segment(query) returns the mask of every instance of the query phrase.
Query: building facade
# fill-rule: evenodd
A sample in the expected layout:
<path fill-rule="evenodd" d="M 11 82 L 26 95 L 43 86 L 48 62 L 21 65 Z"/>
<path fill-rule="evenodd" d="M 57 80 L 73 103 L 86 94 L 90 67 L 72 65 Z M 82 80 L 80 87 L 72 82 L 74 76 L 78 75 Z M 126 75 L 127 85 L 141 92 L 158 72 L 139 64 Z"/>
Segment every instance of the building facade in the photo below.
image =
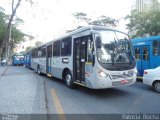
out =
<path fill-rule="evenodd" d="M 146 9 L 160 11 L 160 0 L 134 0 L 134 2 L 132 3 L 134 3 L 132 7 L 132 10 L 136 10 L 140 12 L 144 11 Z"/>

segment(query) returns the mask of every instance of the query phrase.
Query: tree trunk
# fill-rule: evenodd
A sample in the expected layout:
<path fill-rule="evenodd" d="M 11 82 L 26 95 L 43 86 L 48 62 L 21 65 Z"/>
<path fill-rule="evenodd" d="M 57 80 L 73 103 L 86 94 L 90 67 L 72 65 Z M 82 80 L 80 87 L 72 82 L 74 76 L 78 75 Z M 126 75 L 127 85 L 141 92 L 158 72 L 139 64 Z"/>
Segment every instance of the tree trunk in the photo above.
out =
<path fill-rule="evenodd" d="M 12 0 L 12 13 L 10 18 L 9 21 L 5 35 L 5 38 L 0 47 L 2 50 L 3 51 L 6 46 L 5 55 L 6 53 L 6 59 L 8 59 L 8 57 L 9 53 L 7 53 L 8 49 L 8 46 L 10 41 L 9 40 L 10 38 L 9 37 L 11 33 L 10 32 L 13 19 L 16 13 L 17 9 L 19 6 L 22 0 L 18 0 L 18 2 L 15 7 L 15 9 L 13 5 L 14 5 L 14 0 Z M 3 53 L 2 51 L 0 54 L 0 57 Z"/>

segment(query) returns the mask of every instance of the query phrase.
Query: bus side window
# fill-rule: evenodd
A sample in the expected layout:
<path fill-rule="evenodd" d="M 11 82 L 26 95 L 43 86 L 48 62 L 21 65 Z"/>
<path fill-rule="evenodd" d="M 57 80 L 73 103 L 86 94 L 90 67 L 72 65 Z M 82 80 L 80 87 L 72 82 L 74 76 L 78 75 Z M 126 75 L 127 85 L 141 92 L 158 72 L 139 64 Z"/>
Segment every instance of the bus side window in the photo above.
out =
<path fill-rule="evenodd" d="M 66 37 L 68 38 L 64 38 L 61 43 L 61 56 L 71 56 L 72 40 L 72 38 L 70 37 Z"/>
<path fill-rule="evenodd" d="M 37 57 L 42 57 L 42 53 L 41 48 L 40 46 L 38 49 Z"/>
<path fill-rule="evenodd" d="M 153 55 L 156 56 L 158 55 L 158 48 L 159 44 L 157 43 L 160 43 L 156 40 L 154 40 L 153 43 L 153 50 L 152 48 L 153 52 Z"/>
<path fill-rule="evenodd" d="M 143 60 L 148 61 L 149 60 L 149 56 L 148 49 L 147 47 L 143 47 Z"/>
<path fill-rule="evenodd" d="M 138 60 L 142 59 L 140 57 L 140 48 L 136 47 L 138 48 L 135 48 L 135 56 L 137 60 Z"/>
<path fill-rule="evenodd" d="M 53 56 L 57 56 L 55 57 L 60 56 L 60 40 L 56 41 L 53 43 Z"/>
<path fill-rule="evenodd" d="M 41 47 L 42 55 L 40 56 L 44 58 L 45 56 L 46 58 L 46 46 L 42 46 L 44 47 Z"/>
<path fill-rule="evenodd" d="M 38 56 L 38 50 L 36 49 L 35 48 L 32 52 L 32 58 L 37 58 Z"/>

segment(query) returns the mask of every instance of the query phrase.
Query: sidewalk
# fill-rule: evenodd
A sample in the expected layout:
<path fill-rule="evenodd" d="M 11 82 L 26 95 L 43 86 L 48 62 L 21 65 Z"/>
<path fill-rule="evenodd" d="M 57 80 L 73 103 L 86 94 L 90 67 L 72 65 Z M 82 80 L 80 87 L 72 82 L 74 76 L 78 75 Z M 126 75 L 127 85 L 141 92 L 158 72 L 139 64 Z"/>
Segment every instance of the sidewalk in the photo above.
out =
<path fill-rule="evenodd" d="M 8 66 L 2 67 L 4 66 L 0 66 L 0 75 L 1 77 L 3 73 L 4 73 Z"/>

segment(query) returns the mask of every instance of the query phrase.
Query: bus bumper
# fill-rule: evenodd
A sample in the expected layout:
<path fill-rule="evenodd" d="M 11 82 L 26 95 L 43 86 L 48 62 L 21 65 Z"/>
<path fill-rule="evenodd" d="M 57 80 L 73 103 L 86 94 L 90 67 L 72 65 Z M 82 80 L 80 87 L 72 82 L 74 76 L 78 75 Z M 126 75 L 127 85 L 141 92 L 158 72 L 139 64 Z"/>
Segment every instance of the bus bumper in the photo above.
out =
<path fill-rule="evenodd" d="M 95 76 L 94 78 L 95 78 L 94 82 L 95 81 L 94 85 L 91 85 L 95 88 L 93 89 L 101 89 L 110 88 L 124 86 L 130 85 L 136 82 L 136 76 L 131 77 L 127 78 L 123 79 L 125 78 L 114 79 L 116 80 L 114 80 L 109 77 L 105 78 L 100 78 L 102 77 Z"/>

